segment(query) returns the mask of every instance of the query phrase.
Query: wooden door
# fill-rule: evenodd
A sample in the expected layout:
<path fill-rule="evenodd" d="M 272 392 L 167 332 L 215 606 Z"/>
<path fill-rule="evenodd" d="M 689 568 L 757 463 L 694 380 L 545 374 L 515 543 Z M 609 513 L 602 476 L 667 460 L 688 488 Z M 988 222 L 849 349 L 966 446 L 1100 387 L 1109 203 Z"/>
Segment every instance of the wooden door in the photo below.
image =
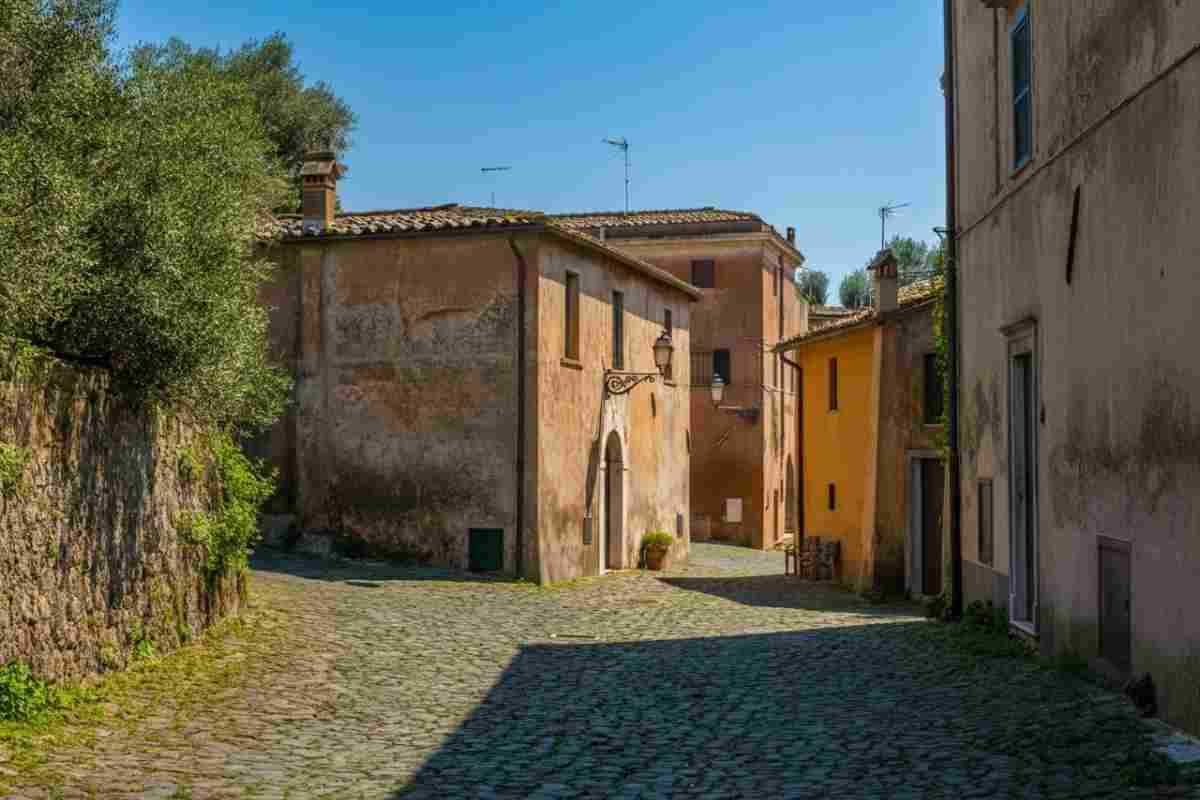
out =
<path fill-rule="evenodd" d="M 942 569 L 943 555 L 943 511 L 944 465 L 940 459 L 921 459 L 921 506 L 923 595 L 936 595 L 942 593 L 943 583 Z"/>

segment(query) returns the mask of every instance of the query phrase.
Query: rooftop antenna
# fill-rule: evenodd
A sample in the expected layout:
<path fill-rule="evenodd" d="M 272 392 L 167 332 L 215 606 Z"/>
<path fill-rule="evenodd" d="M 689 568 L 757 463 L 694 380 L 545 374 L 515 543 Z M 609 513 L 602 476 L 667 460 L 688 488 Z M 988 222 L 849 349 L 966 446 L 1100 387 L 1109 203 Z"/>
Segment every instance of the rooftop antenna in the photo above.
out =
<path fill-rule="evenodd" d="M 605 138 L 603 141 L 623 151 L 624 158 L 625 180 L 625 213 L 629 214 L 629 192 L 630 178 L 629 143 L 627 139 L 622 136 L 617 138 Z"/>
<path fill-rule="evenodd" d="M 485 174 L 490 173 L 507 171 L 511 170 L 511 166 L 494 166 L 492 167 L 485 167 L 481 168 L 481 172 Z M 496 207 L 495 193 L 494 188 L 491 193 L 491 207 L 494 208 Z"/>
<path fill-rule="evenodd" d="M 885 205 L 877 210 L 881 220 L 881 250 L 886 248 L 886 221 L 900 209 L 910 206 L 910 203 L 897 204 Z"/>

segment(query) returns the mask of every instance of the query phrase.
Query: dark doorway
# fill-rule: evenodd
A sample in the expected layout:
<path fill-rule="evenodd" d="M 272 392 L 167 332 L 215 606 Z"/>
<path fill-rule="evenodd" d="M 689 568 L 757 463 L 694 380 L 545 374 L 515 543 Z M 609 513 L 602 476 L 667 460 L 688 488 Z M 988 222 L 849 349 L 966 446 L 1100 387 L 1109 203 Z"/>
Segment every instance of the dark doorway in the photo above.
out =
<path fill-rule="evenodd" d="M 1131 581 L 1130 547 L 1129 542 L 1100 537 L 1099 542 L 1100 576 L 1100 648 L 1102 657 L 1123 673 L 1128 674 L 1131 668 Z"/>
<path fill-rule="evenodd" d="M 928 595 L 939 595 L 943 588 L 942 566 L 944 468 L 943 462 L 938 459 L 921 459 L 920 464 L 921 483 L 922 573 L 923 579 L 922 593 Z"/>
<path fill-rule="evenodd" d="M 1012 588 L 1012 619 L 1034 625 L 1037 592 L 1036 558 L 1037 554 L 1035 453 L 1034 439 L 1035 420 L 1035 380 L 1031 353 L 1022 353 L 1013 357 L 1011 363 L 1011 395 L 1010 408 L 1011 462 Z"/>
<path fill-rule="evenodd" d="M 490 572 L 503 570 L 503 529 L 470 529 L 468 541 L 469 557 L 469 570 L 475 572 Z"/>

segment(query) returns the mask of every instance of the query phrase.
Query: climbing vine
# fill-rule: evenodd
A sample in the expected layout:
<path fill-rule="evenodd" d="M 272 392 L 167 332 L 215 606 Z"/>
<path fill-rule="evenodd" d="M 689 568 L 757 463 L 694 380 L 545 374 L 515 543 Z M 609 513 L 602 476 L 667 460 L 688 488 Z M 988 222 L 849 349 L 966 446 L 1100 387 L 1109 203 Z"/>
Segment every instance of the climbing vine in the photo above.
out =
<path fill-rule="evenodd" d="M 201 482 L 213 479 L 220 488 L 214 510 L 206 512 L 188 512 L 181 520 L 181 530 L 187 540 L 204 548 L 206 561 L 205 566 L 210 577 L 216 577 L 231 571 L 239 571 L 246 566 L 248 555 L 259 536 L 257 516 L 260 507 L 275 490 L 275 472 L 248 458 L 228 433 L 210 436 L 207 459 L 190 447 L 180 454 L 180 478 Z"/>
<path fill-rule="evenodd" d="M 24 483 L 23 479 L 25 469 L 31 457 L 29 450 L 5 443 L 0 442 L 0 498 L 9 499 L 20 496 Z"/>
<path fill-rule="evenodd" d="M 945 459 L 950 460 L 950 444 L 948 432 L 948 412 L 952 387 L 950 383 L 950 358 L 948 334 L 948 303 L 953 301 L 949 298 L 950 272 L 954 267 L 946 257 L 945 246 L 941 246 L 930 258 L 942 287 L 938 294 L 934 311 L 934 328 L 935 350 L 942 379 L 943 402 L 936 442 L 937 448 Z"/>

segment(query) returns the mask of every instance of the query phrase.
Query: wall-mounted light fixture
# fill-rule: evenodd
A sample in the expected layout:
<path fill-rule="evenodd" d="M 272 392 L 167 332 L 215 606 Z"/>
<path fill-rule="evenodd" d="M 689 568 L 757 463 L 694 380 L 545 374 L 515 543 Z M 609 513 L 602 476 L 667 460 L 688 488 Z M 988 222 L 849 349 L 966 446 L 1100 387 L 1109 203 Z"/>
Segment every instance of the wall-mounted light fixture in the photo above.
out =
<path fill-rule="evenodd" d="M 671 364 L 674 347 L 669 334 L 665 329 L 653 345 L 654 359 L 656 367 L 658 371 L 654 373 L 643 373 L 614 370 L 606 370 L 604 380 L 607 393 L 611 395 L 621 395 L 629 393 L 635 387 L 641 383 L 646 382 L 653 383 L 660 375 L 664 376 Z"/>

